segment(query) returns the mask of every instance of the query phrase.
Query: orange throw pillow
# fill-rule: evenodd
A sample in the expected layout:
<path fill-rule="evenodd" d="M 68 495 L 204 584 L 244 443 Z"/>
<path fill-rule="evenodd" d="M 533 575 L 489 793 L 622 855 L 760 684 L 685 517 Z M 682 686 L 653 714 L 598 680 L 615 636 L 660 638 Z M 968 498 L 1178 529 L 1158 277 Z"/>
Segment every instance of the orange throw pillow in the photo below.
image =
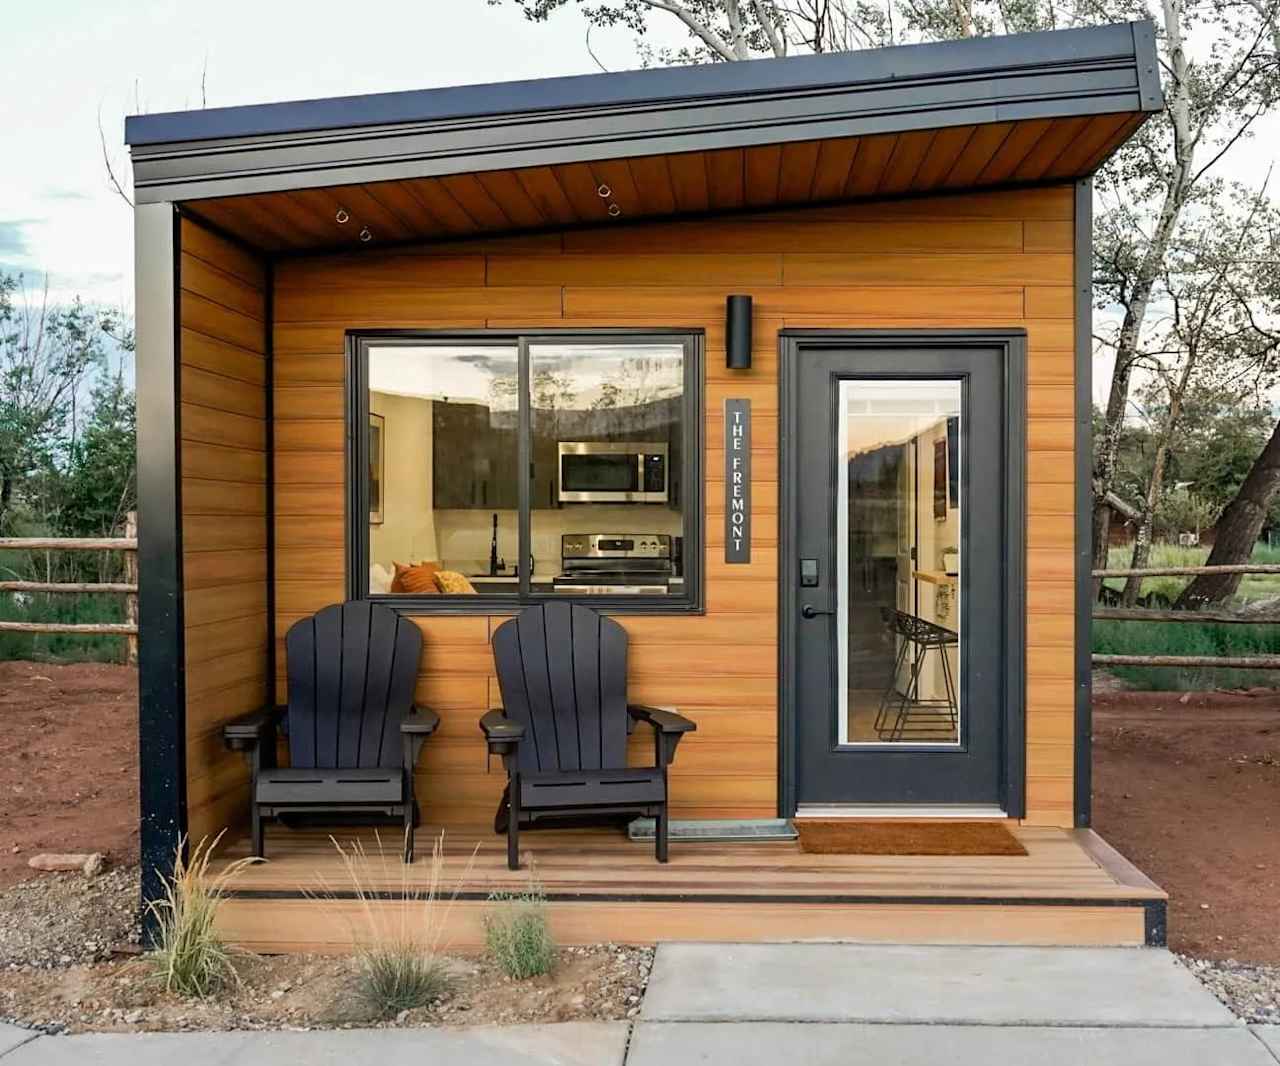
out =
<path fill-rule="evenodd" d="M 390 589 L 392 593 L 415 594 L 437 594 L 435 576 L 440 570 L 439 563 L 423 561 L 406 565 L 397 562 L 393 563 L 395 573 Z"/>
<path fill-rule="evenodd" d="M 439 570 L 434 576 L 436 586 L 441 594 L 476 594 L 476 590 L 466 576 L 456 571 Z"/>

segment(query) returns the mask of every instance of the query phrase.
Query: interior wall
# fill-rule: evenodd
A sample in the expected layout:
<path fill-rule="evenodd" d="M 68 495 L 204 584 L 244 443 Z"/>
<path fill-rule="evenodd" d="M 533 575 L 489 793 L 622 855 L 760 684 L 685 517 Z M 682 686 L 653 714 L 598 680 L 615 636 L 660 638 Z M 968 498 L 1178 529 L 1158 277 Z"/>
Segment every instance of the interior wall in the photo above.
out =
<path fill-rule="evenodd" d="M 1026 327 L 1029 338 L 1027 821 L 1072 825 L 1074 529 L 1073 189 L 1065 186 L 784 211 L 740 217 L 597 229 L 280 261 L 275 272 L 274 331 L 277 548 L 276 635 L 298 618 L 344 596 L 344 343 L 347 328 L 684 327 L 706 331 L 706 615 L 619 618 L 632 636 L 631 693 L 638 701 L 676 706 L 698 722 L 671 770 L 671 794 L 677 817 L 770 816 L 777 803 L 777 560 L 778 330 L 790 327 L 863 328 Z M 492 818 L 505 778 L 486 772 L 477 716 L 498 702 L 488 638 L 501 617 L 419 617 L 426 639 L 417 699 L 442 713 L 442 730 L 426 745 L 418 776 L 427 818 L 480 822 Z M 734 567 L 723 563 L 723 401 L 747 397 L 753 402 L 752 562 Z M 729 372 L 724 365 L 724 297 L 739 291 L 755 299 L 753 369 Z M 637 757 L 648 756 L 648 740 L 637 736 Z M 280 650 L 276 680 L 282 693 L 284 656 Z"/>
<path fill-rule="evenodd" d="M 433 510 L 433 471 L 430 459 L 433 445 L 432 400 L 371 391 L 370 412 L 384 417 L 383 522 L 370 525 L 370 561 L 391 570 L 395 561 L 404 564 L 439 558 L 435 518 Z"/>
<path fill-rule="evenodd" d="M 188 837 L 195 842 L 243 819 L 248 809 L 248 774 L 243 755 L 224 750 L 220 730 L 226 721 L 262 707 L 270 701 L 267 527 L 267 270 L 256 256 L 185 218 L 181 228 L 180 364 L 183 579 L 186 644 L 186 717 Z"/>

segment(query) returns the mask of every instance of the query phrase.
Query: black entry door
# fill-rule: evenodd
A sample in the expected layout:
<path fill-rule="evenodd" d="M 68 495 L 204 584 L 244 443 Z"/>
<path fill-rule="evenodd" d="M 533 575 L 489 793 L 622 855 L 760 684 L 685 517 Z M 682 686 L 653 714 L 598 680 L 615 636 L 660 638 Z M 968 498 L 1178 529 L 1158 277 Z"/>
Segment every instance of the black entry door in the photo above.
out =
<path fill-rule="evenodd" d="M 798 804 L 1004 805 L 1007 657 L 1022 644 L 1009 642 L 1007 580 L 1022 573 L 1008 540 L 1010 411 L 1006 407 L 1007 346 L 936 346 L 915 342 L 887 346 L 791 344 L 788 354 L 788 413 L 785 434 L 788 533 L 785 537 L 783 623 L 794 745 L 795 798 Z"/>

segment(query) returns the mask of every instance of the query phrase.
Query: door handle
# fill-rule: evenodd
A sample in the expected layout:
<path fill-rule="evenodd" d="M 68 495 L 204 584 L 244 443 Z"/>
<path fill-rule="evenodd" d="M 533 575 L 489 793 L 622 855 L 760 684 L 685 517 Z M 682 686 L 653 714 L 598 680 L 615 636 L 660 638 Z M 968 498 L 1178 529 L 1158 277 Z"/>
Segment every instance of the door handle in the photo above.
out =
<path fill-rule="evenodd" d="M 816 617 L 825 615 L 829 616 L 833 615 L 837 612 L 831 610 L 815 608 L 812 604 L 806 604 L 801 607 L 801 614 L 804 619 L 812 619 Z"/>

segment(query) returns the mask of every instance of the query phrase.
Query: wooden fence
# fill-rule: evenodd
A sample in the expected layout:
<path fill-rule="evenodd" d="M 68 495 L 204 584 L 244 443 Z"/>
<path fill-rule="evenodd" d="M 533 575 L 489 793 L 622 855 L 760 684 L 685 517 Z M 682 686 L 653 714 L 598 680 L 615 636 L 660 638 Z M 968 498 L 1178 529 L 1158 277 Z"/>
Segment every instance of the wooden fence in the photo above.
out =
<path fill-rule="evenodd" d="M 1280 613 L 1218 610 L 1178 610 L 1094 606 L 1091 617 L 1096 620 L 1188 623 L 1247 624 L 1280 624 Z M 1280 669 L 1280 655 L 1238 656 L 1159 656 L 1095 654 L 1090 657 L 1094 666 L 1192 667 L 1255 669 Z M 1208 574 L 1265 574 L 1280 575 L 1280 564 L 1247 564 L 1233 565 L 1164 567 L 1135 570 L 1131 569 L 1102 569 L 1091 572 L 1094 579 L 1140 577 L 1175 576 L 1191 577 Z"/>
<path fill-rule="evenodd" d="M 32 621 L 0 621 L 0 632 L 94 635 L 119 635 L 127 639 L 127 657 L 129 664 L 136 665 L 138 653 L 138 613 L 137 598 L 138 586 L 136 512 L 128 514 L 126 536 L 118 538 L 0 538 L 0 550 L 29 550 L 121 551 L 125 553 L 126 582 L 72 582 L 0 581 L 0 592 L 71 594 L 121 594 L 125 596 L 127 622 L 122 623 L 56 623 Z"/>

